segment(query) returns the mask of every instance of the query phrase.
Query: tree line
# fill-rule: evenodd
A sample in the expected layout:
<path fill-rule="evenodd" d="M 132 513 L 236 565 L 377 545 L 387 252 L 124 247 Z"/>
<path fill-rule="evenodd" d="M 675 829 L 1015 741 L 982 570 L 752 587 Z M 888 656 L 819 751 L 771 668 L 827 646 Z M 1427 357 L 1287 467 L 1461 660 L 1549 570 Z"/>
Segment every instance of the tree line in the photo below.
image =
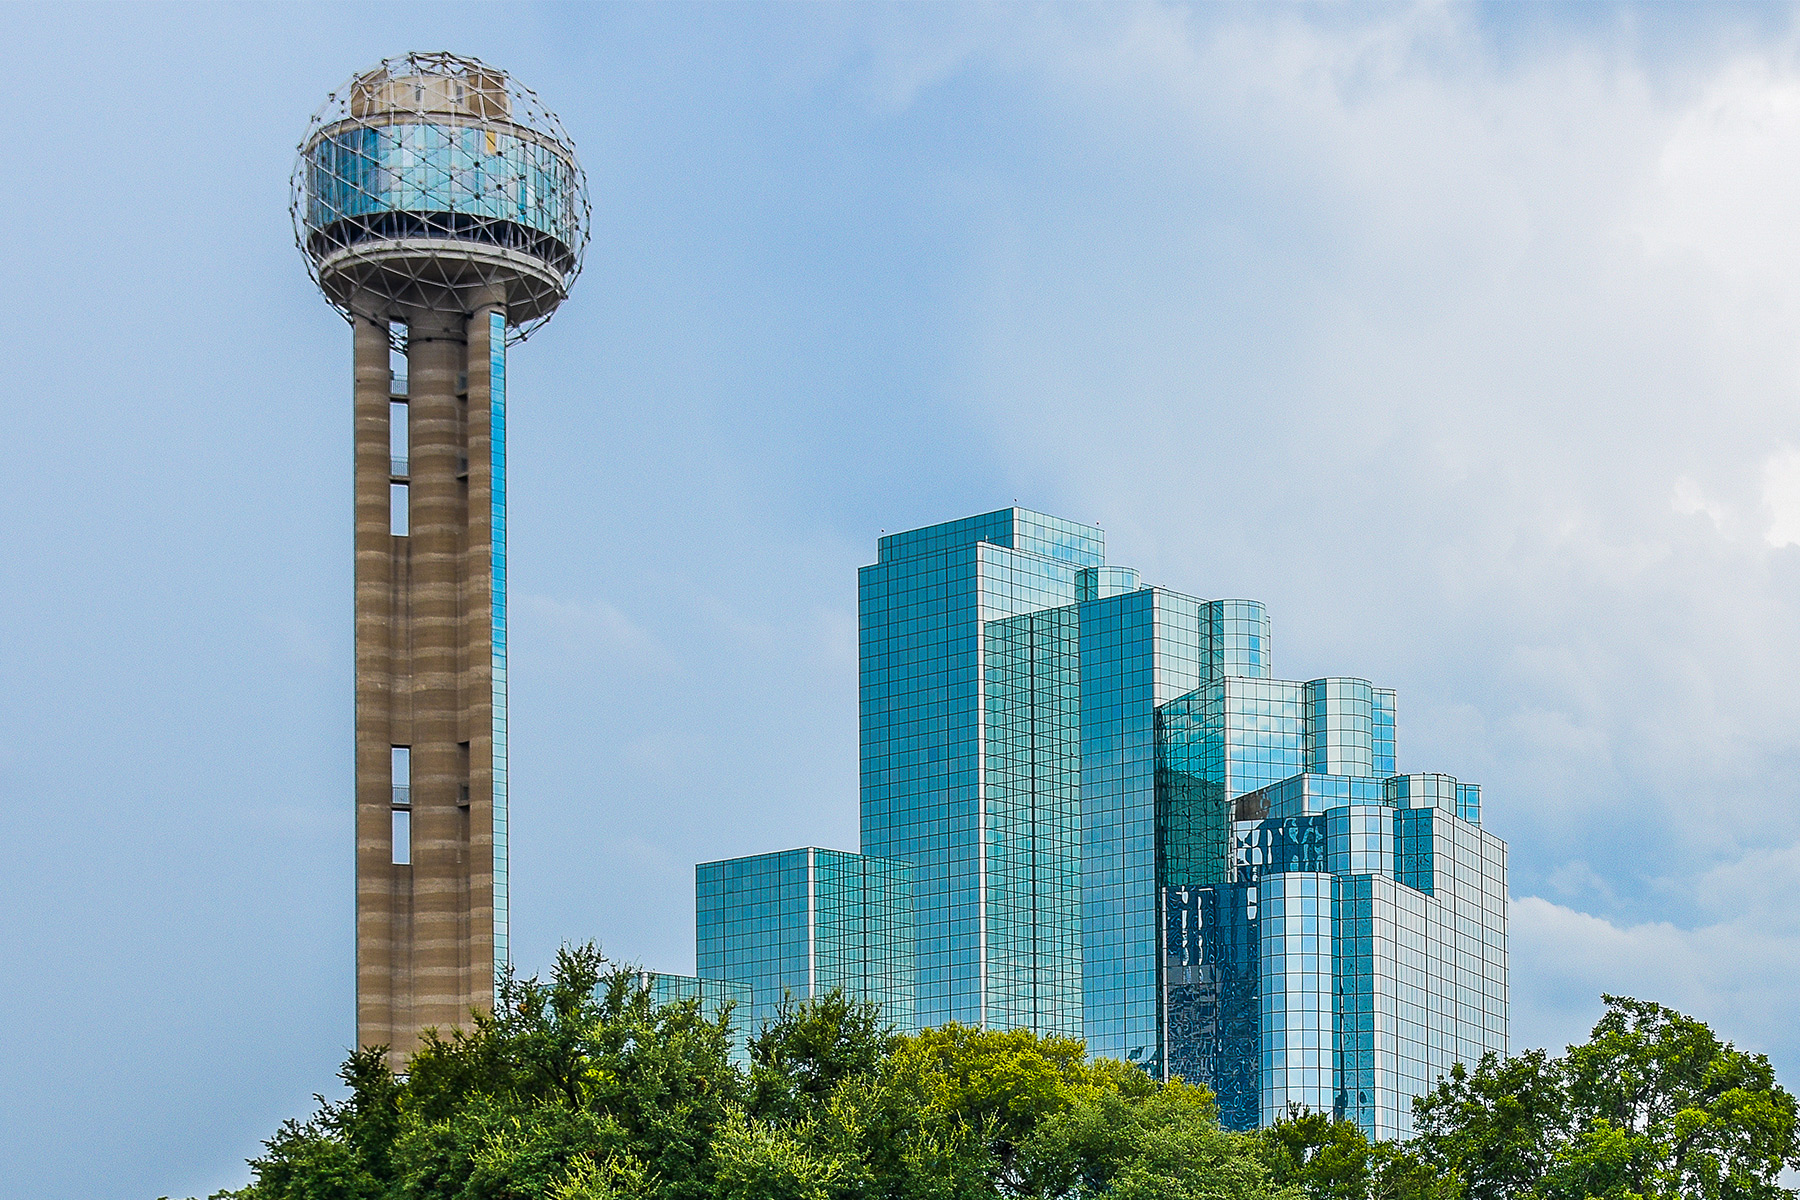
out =
<path fill-rule="evenodd" d="M 1210 1091 L 1178 1081 L 1158 1083 L 1132 1064 L 1088 1056 L 1079 1039 L 949 1025 L 902 1036 L 883 1024 L 876 1008 L 836 993 L 791 1004 L 749 1040 L 746 1067 L 733 1061 L 730 1011 L 709 1017 L 695 1000 L 656 1005 L 635 972 L 608 964 L 592 945 L 562 951 L 548 980 L 503 980 L 493 1014 L 476 1014 L 470 1029 L 429 1035 L 398 1077 L 379 1048 L 353 1052 L 340 1072 L 350 1094 L 280 1128 L 253 1162 L 251 1184 L 214 1200 L 1040 1200 L 1686 1200 L 1761 1200 L 1794 1196 L 1782 1174 L 1800 1167 L 1795 1099 L 1778 1085 L 1767 1059 L 1724 1044 L 1702 1023 L 1652 1003 L 1611 996 L 1589 1040 L 1556 1057 L 1538 1049 L 1456 1068 L 1415 1104 L 1415 1138 L 1372 1144 L 1353 1123 L 1299 1110 L 1253 1134 L 1222 1130 Z"/>

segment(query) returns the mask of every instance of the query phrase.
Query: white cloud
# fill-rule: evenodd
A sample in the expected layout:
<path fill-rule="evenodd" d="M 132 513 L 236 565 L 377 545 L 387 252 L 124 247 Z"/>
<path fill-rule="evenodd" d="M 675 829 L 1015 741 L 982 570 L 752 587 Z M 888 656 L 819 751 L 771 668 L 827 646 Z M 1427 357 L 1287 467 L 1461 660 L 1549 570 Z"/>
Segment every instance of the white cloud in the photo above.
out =
<path fill-rule="evenodd" d="M 1676 481 L 1671 502 L 1672 510 L 1681 515 L 1705 515 L 1722 531 L 1731 517 L 1730 510 L 1723 504 L 1709 497 L 1693 479 L 1684 475 Z"/>
<path fill-rule="evenodd" d="M 1691 257 L 1703 267 L 1735 285 L 1772 288 L 1783 301 L 1793 298 L 1793 269 L 1800 264 L 1800 234 L 1791 217 L 1800 199 L 1800 80 L 1788 55 L 1763 51 L 1742 56 L 1720 67 L 1676 114 L 1655 166 L 1655 184 L 1636 228 L 1653 254 Z"/>
<path fill-rule="evenodd" d="M 1766 459 L 1762 472 L 1764 505 L 1770 510 L 1772 520 L 1766 535 L 1768 544 L 1777 548 L 1800 544 L 1800 451 L 1784 449 Z"/>
<path fill-rule="evenodd" d="M 1661 1003 L 1708 1022 L 1720 1036 L 1745 1049 L 1771 1054 L 1780 1070 L 1798 1068 L 1790 1031 L 1800 1016 L 1800 1000 L 1790 983 L 1800 972 L 1800 929 L 1765 908 L 1752 905 L 1708 925 L 1684 929 L 1668 921 L 1620 924 L 1530 895 L 1512 901 L 1514 1050 L 1543 1045 L 1554 1050 L 1584 1039 L 1601 1010 L 1600 994 L 1628 995 Z"/>

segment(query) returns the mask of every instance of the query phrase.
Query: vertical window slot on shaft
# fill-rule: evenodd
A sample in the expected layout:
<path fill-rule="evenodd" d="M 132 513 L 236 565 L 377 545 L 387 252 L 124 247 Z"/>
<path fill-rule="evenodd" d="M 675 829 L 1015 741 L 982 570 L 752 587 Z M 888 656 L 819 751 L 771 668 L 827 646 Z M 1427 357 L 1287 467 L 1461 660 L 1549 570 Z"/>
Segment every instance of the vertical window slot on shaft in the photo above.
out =
<path fill-rule="evenodd" d="M 392 863 L 399 865 L 410 865 L 412 861 L 411 846 L 411 812 L 407 809 L 394 809 L 392 813 Z"/>
<path fill-rule="evenodd" d="M 404 537 L 409 535 L 409 486 L 405 483 L 396 482 L 390 484 L 390 529 L 392 536 Z"/>
<path fill-rule="evenodd" d="M 393 746 L 391 750 L 392 776 L 392 803 L 398 807 L 410 806 L 410 746 Z"/>
<path fill-rule="evenodd" d="M 406 479 L 409 474 L 409 407 L 407 403 L 390 401 L 390 446 L 391 476 L 396 479 Z"/>
<path fill-rule="evenodd" d="M 411 863 L 410 746 L 392 746 L 391 751 L 392 802 L 392 860 L 394 864 L 407 865 Z"/>

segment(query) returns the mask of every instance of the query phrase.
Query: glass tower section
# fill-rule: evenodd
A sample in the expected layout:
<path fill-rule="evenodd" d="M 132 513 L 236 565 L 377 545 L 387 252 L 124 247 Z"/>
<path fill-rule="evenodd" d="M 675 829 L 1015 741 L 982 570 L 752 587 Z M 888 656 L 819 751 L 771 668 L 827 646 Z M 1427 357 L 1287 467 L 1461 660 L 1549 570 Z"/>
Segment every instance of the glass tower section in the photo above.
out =
<path fill-rule="evenodd" d="M 1205 650 L 1202 623 L 1204 602 L 1154 587 L 1088 600 L 1079 606 L 1081 641 L 1081 758 L 1083 850 L 1082 916 L 1084 1028 L 1091 1052 L 1136 1062 L 1157 1075 L 1162 1073 L 1158 927 L 1159 794 L 1168 780 L 1159 778 L 1156 708 L 1199 682 Z"/>
<path fill-rule="evenodd" d="M 986 623 L 984 651 L 985 738 L 983 796 L 986 952 L 985 1019 L 990 1025 L 1081 1037 L 1081 829 L 1079 627 L 1073 605 Z"/>
<path fill-rule="evenodd" d="M 1225 1124 L 1242 1129 L 1270 1123 L 1296 1103 L 1355 1121 L 1374 1138 L 1405 1137 L 1412 1132 L 1411 1102 L 1456 1062 L 1475 1063 L 1486 1050 L 1507 1051 L 1509 1030 L 1505 845 L 1480 827 L 1480 788 L 1445 775 L 1393 774 L 1394 693 L 1351 678 L 1243 687 L 1229 679 L 1206 684 L 1159 713 L 1163 773 L 1186 778 L 1189 794 L 1224 795 L 1232 815 L 1228 877 L 1217 884 L 1174 875 L 1185 859 L 1164 850 L 1164 1002 L 1169 1072 L 1215 1088 Z M 1281 703 L 1243 703 L 1244 695 L 1278 686 L 1286 692 Z"/>
<path fill-rule="evenodd" d="M 849 996 L 880 1004 L 884 1020 L 902 1030 L 914 1029 L 913 1001 L 911 868 L 908 864 L 826 849 L 804 848 L 698 865 L 696 869 L 697 975 L 704 981 L 725 981 L 745 989 L 735 1023 L 750 1036 L 777 1015 L 785 998 L 806 999 L 840 988 Z"/>
<path fill-rule="evenodd" d="M 927 1026 L 953 1021 L 979 1025 L 1028 1015 L 1040 1029 L 1062 1029 L 1075 1019 L 1068 971 L 1070 890 L 1080 885 L 1069 858 L 1067 769 L 1032 764 L 1006 745 L 1035 723 L 1051 740 L 1067 738 L 1065 704 L 1051 695 L 1020 701 L 1013 688 L 1064 687 L 1067 625 L 1049 622 L 1043 655 L 1018 657 L 1019 628 L 990 630 L 990 623 L 1076 602 L 1084 570 L 1105 566 L 1099 530 L 1020 509 L 1004 510 L 880 539 L 877 561 L 859 573 L 861 841 L 864 854 L 913 863 L 918 1022 Z M 1020 804 L 1020 771 L 1056 780 L 1040 803 Z M 989 665 L 998 675 L 991 703 L 1000 734 L 992 753 L 1001 776 L 989 784 Z"/>

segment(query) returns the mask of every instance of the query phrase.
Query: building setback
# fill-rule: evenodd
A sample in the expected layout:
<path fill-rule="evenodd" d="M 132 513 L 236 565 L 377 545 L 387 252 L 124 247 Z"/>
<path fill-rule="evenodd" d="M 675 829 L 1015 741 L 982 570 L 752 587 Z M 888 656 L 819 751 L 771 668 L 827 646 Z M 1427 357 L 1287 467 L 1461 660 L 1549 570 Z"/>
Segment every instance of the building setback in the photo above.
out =
<path fill-rule="evenodd" d="M 1107 565 L 1099 530 L 1014 507 L 884 538 L 859 581 L 862 856 L 811 849 L 703 865 L 698 876 L 701 975 L 748 985 L 757 1021 L 788 996 L 816 995 L 834 985 L 878 1003 L 902 1029 L 955 1022 L 1085 1037 L 1091 1051 L 1213 1087 L 1228 1126 L 1265 1125 L 1297 1104 L 1354 1120 L 1374 1137 L 1409 1135 L 1412 1100 L 1453 1063 L 1508 1049 L 1506 845 L 1480 828 L 1480 789 L 1447 776 L 1398 772 L 1395 693 L 1351 677 L 1289 682 L 1272 677 L 1269 617 L 1256 601 L 1205 600 L 1142 584 L 1134 570 Z M 842 938 L 843 923 L 799 880 L 827 854 L 850 886 L 838 910 L 866 909 L 862 946 L 835 951 L 862 965 L 825 978 L 801 948 Z"/>
<path fill-rule="evenodd" d="M 703 864 L 696 868 L 697 972 L 702 982 L 727 981 L 747 986 L 750 999 L 735 1015 L 740 1028 L 752 1032 L 777 1014 L 785 997 L 807 998 L 840 989 L 851 995 L 882 998 L 885 1018 L 901 1027 L 913 1027 L 913 940 L 910 865 L 896 861 L 818 848 L 806 848 Z"/>

